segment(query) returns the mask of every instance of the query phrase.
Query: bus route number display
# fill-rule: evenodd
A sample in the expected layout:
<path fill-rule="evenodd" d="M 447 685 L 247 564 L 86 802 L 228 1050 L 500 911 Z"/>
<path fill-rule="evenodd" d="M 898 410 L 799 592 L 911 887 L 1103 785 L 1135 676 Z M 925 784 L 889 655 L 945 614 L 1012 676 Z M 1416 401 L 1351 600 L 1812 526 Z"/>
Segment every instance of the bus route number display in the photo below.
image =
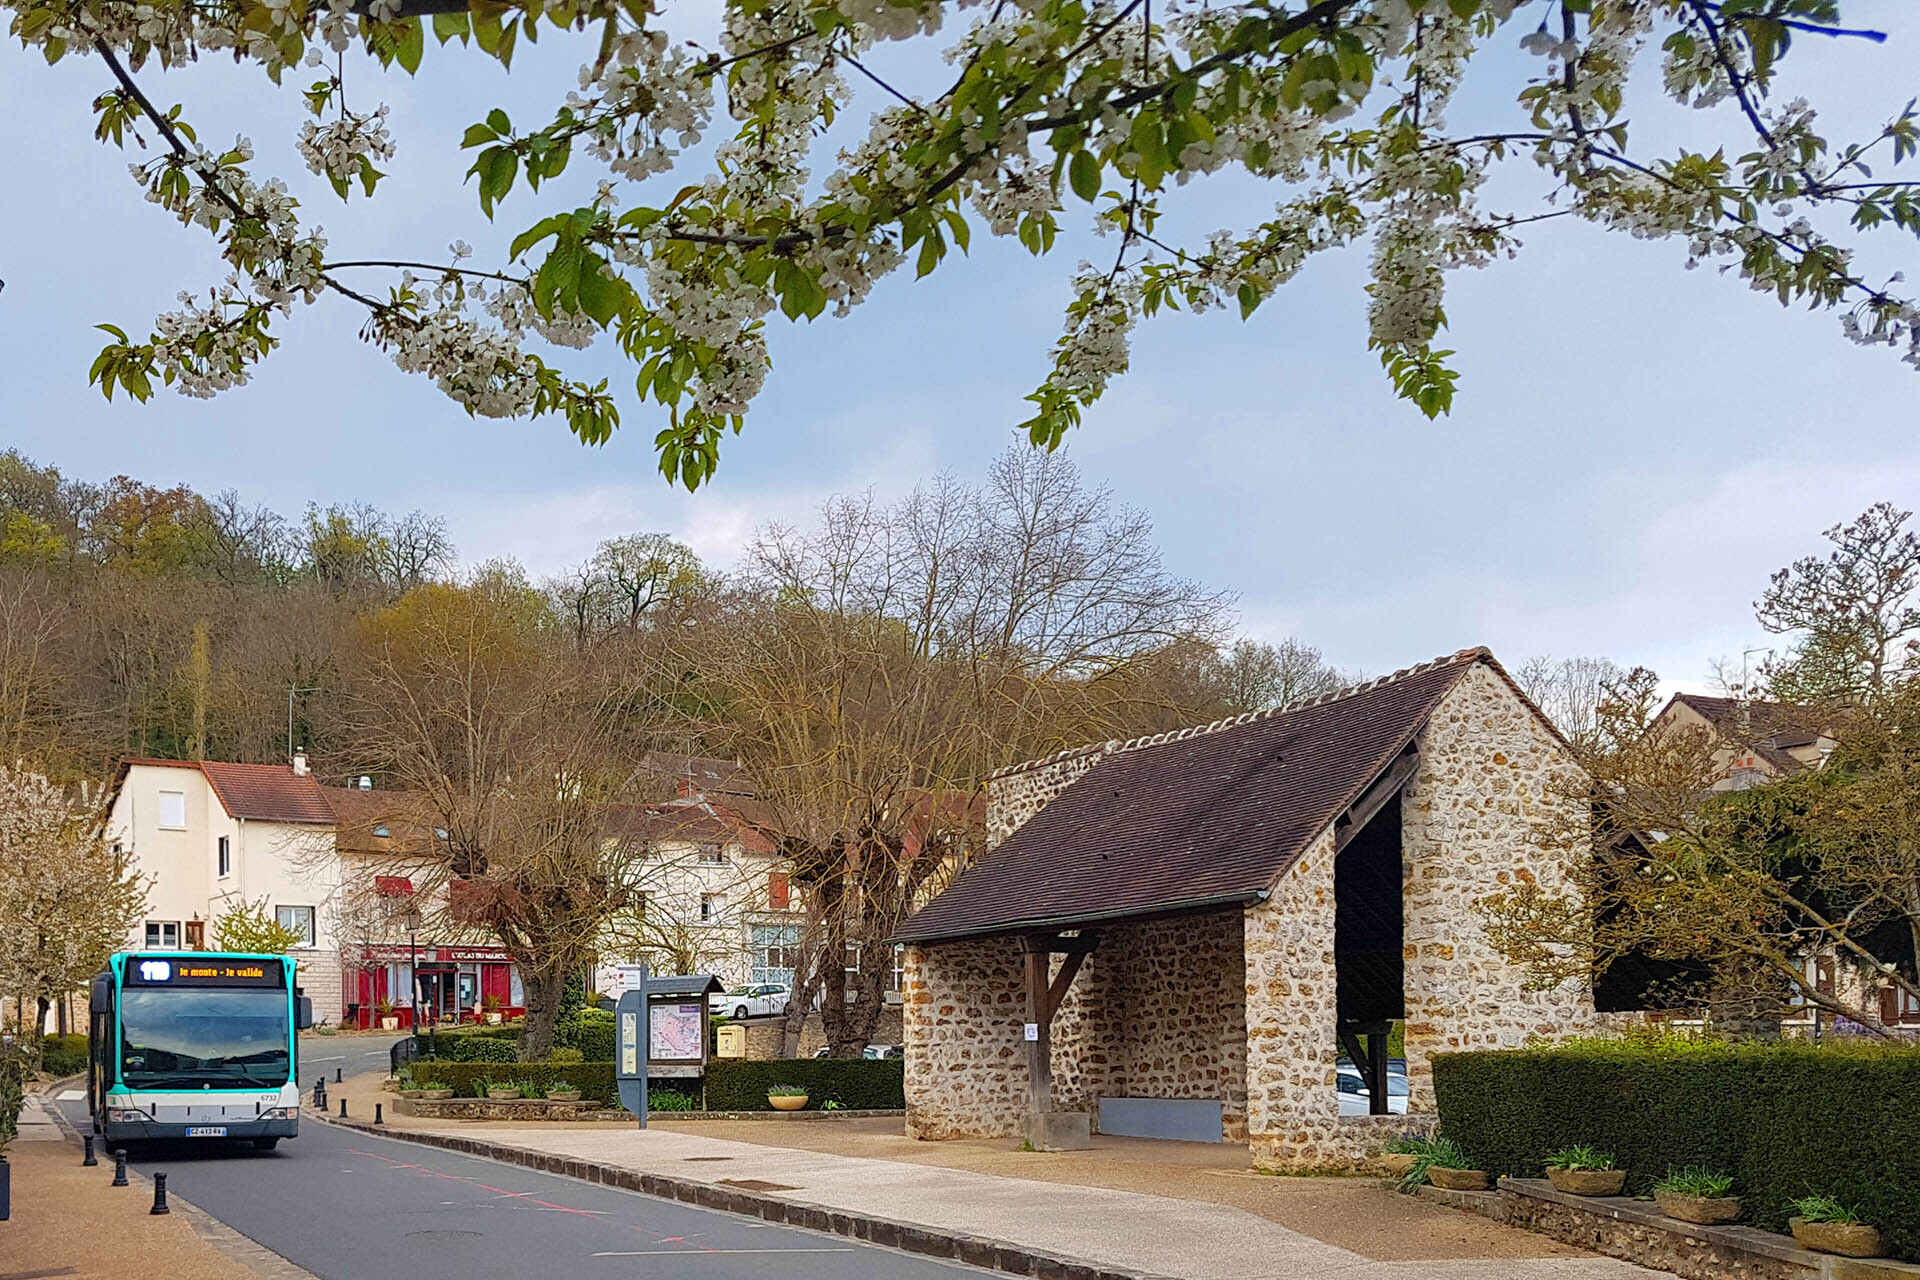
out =
<path fill-rule="evenodd" d="M 256 960 L 224 960 L 192 956 L 173 955 L 162 957 L 136 957 L 127 963 L 124 981 L 130 985 L 257 987 L 279 988 L 284 985 L 284 969 L 281 964 Z"/>

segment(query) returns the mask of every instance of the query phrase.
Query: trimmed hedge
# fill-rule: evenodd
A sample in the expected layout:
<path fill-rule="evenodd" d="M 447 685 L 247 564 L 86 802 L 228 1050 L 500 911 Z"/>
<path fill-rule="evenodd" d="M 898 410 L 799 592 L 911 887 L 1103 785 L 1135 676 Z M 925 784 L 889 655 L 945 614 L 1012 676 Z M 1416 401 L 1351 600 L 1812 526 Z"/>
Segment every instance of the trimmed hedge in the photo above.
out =
<path fill-rule="evenodd" d="M 442 1026 L 435 1029 L 431 1036 L 426 1029 L 417 1030 L 414 1035 L 419 1056 L 425 1057 L 429 1054 L 430 1043 L 437 1042 L 443 1056 L 452 1056 L 450 1046 L 460 1044 L 472 1039 L 493 1039 L 517 1043 L 522 1033 L 522 1026 L 518 1023 L 496 1025 L 476 1024 L 453 1027 Z"/>
<path fill-rule="evenodd" d="M 771 1110 L 765 1092 L 774 1085 L 791 1085 L 808 1090 L 810 1110 L 831 1099 L 847 1109 L 898 1109 L 904 1107 L 904 1060 L 885 1060 L 809 1058 L 761 1060 L 715 1060 L 709 1063 L 706 1078 L 707 1107 L 711 1110 Z"/>
<path fill-rule="evenodd" d="M 1826 1044 L 1689 1042 L 1679 1040 L 1590 1042 L 1550 1049 L 1441 1054 L 1434 1059 L 1434 1084 L 1442 1130 L 1490 1173 L 1540 1177 L 1544 1155 L 1572 1143 L 1586 1143 L 1611 1153 L 1628 1172 L 1628 1194 L 1644 1194 L 1671 1166 L 1704 1165 L 1732 1175 L 1748 1221 L 1769 1230 L 1786 1231 L 1790 1198 L 1819 1193 L 1835 1196 L 1878 1228 L 1894 1257 L 1920 1260 L 1920 1046 L 1856 1042 Z"/>
<path fill-rule="evenodd" d="M 588 1061 L 611 1060 L 615 1057 L 616 1019 L 614 1012 L 589 1007 L 581 1009 L 561 1020 L 556 1027 L 555 1042 L 560 1046 L 578 1049 Z"/>
<path fill-rule="evenodd" d="M 41 1042 L 41 1070 L 47 1074 L 59 1078 L 81 1073 L 88 1069 L 89 1041 L 85 1034 L 64 1035 L 48 1035 Z"/>
<path fill-rule="evenodd" d="M 443 1046 L 443 1056 L 449 1060 L 463 1062 L 513 1062 L 519 1057 L 519 1047 L 517 1041 L 502 1037 L 462 1037 L 450 1046 Z"/>
<path fill-rule="evenodd" d="M 481 1097 L 480 1081 L 490 1079 L 496 1083 L 516 1083 L 530 1096 L 543 1096 L 546 1088 L 561 1080 L 580 1088 L 583 1098 L 618 1106 L 618 1090 L 613 1062 L 557 1064 L 543 1063 L 539 1064 L 421 1061 L 414 1064 L 413 1077 L 417 1082 L 436 1081 L 454 1089 L 457 1097 Z"/>

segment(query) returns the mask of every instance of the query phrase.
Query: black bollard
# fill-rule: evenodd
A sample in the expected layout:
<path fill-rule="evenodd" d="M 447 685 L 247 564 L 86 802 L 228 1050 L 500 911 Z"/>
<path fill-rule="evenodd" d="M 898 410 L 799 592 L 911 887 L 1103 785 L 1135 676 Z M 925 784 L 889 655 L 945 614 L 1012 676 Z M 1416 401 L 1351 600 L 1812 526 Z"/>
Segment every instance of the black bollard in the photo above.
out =
<path fill-rule="evenodd" d="M 150 1210 L 150 1215 L 161 1215 L 170 1213 L 167 1201 L 166 1183 L 168 1175 L 164 1172 L 157 1172 L 153 1175 L 154 1189 L 154 1195 L 153 1204 Z"/>
<path fill-rule="evenodd" d="M 84 1135 L 84 1146 L 85 1152 L 83 1162 L 83 1167 L 94 1167 L 98 1165 L 94 1144 L 93 1135 Z"/>
<path fill-rule="evenodd" d="M 115 1165 L 115 1173 L 111 1185 L 115 1187 L 124 1187 L 129 1185 L 127 1174 L 127 1157 L 124 1149 L 116 1149 L 114 1153 Z"/>
<path fill-rule="evenodd" d="M 341 1098 L 339 1104 L 339 1118 L 347 1118 L 348 1113 L 347 1108 L 347 1099 Z"/>
<path fill-rule="evenodd" d="M 382 1113 L 383 1107 L 383 1103 L 375 1102 L 375 1110 L 373 1123 L 377 1125 L 383 1124 L 383 1117 Z"/>
<path fill-rule="evenodd" d="M 342 1069 L 337 1067 L 336 1068 L 335 1078 L 334 1082 L 338 1083 L 342 1082 Z"/>
<path fill-rule="evenodd" d="M 312 1092 L 313 1096 L 313 1103 L 316 1107 L 322 1105 L 325 1093 L 324 1075 L 315 1079 Z"/>

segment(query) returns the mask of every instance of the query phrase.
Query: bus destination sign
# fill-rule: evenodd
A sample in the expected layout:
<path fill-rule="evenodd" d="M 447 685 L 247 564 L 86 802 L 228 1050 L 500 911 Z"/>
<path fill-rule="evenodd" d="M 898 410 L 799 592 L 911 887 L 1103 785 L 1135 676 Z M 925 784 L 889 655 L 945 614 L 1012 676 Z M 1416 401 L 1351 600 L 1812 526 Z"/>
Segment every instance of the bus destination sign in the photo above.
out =
<path fill-rule="evenodd" d="M 268 961 L 235 959 L 174 953 L 165 955 L 130 957 L 126 963 L 123 980 L 126 985 L 252 987 L 284 988 L 284 965 Z"/>

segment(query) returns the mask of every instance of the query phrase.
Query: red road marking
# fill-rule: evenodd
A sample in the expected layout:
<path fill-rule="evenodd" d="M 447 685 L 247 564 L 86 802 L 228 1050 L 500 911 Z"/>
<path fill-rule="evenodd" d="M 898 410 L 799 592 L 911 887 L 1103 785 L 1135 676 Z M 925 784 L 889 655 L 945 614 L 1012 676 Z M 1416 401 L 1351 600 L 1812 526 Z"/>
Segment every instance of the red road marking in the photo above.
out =
<path fill-rule="evenodd" d="M 461 1181 L 508 1198 L 527 1198 L 533 1203 L 545 1208 L 581 1216 L 597 1217 L 602 1215 L 589 1211 L 581 1210 L 534 1197 L 532 1193 L 517 1193 L 483 1183 L 473 1178 L 441 1172 L 421 1165 L 400 1161 L 372 1152 L 349 1148 L 350 1153 L 378 1160 L 394 1168 L 424 1173 L 447 1180 Z"/>

